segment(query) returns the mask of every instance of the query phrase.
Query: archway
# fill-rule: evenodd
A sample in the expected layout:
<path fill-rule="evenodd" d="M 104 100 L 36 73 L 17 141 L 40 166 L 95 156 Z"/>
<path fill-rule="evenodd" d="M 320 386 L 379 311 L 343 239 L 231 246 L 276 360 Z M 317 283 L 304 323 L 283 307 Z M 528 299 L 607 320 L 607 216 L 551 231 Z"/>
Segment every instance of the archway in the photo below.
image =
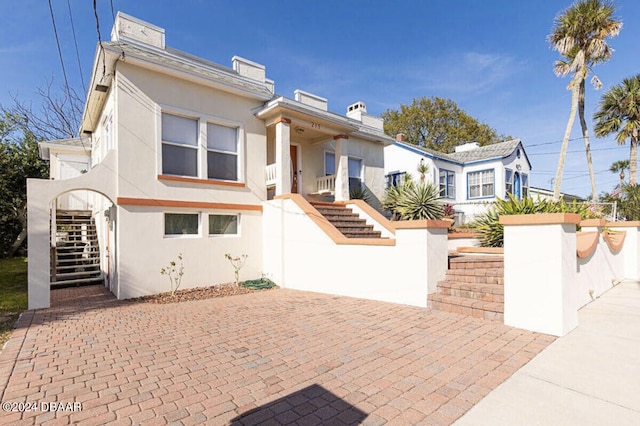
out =
<path fill-rule="evenodd" d="M 27 179 L 28 238 L 29 249 L 28 254 L 28 301 L 29 309 L 35 309 L 46 308 L 50 306 L 50 288 L 51 254 L 52 243 L 56 244 L 55 231 L 52 239 L 52 209 L 56 206 L 58 197 L 73 191 L 90 191 L 104 196 L 115 207 L 117 178 L 115 162 L 116 154 L 112 150 L 103 161 L 88 172 L 70 179 L 56 180 Z M 114 238 L 117 233 L 114 226 Z M 115 263 L 116 272 L 117 276 L 117 263 Z"/>

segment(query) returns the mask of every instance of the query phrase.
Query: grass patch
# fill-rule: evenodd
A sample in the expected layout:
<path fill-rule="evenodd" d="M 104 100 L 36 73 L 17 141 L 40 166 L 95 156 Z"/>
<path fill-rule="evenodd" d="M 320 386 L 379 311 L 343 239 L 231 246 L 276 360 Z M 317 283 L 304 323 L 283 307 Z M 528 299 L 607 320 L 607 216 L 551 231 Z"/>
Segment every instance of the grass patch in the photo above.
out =
<path fill-rule="evenodd" d="M 14 325 L 19 313 L 27 309 L 28 305 L 27 294 L 27 258 L 12 258 L 10 259 L 0 259 L 0 349 L 9 338 L 13 330 Z"/>

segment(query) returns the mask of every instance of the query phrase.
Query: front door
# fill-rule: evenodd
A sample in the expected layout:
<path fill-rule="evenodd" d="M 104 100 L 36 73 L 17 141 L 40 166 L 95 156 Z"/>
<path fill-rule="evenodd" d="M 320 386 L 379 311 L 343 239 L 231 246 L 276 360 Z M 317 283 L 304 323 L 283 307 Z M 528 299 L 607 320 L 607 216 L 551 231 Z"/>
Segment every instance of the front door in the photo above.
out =
<path fill-rule="evenodd" d="M 514 179 L 513 190 L 514 195 L 517 199 L 521 199 L 521 182 L 520 175 L 517 171 L 514 175 Z"/>
<path fill-rule="evenodd" d="M 291 193 L 298 193 L 298 145 L 290 145 L 291 170 L 291 183 L 292 181 Z"/>

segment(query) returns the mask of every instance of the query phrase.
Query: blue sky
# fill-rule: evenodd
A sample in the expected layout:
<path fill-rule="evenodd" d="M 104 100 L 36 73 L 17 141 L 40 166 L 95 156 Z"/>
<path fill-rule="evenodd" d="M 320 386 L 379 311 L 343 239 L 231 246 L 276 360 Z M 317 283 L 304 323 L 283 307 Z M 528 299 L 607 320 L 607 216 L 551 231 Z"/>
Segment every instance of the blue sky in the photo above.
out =
<path fill-rule="evenodd" d="M 362 99 L 370 112 L 375 115 L 411 102 L 413 98 L 436 96 L 453 99 L 463 110 L 505 134 L 522 139 L 533 166 L 531 185 L 550 189 L 557 165 L 558 154 L 570 107 L 570 94 L 566 89 L 568 78 L 557 78 L 552 71 L 557 55 L 545 42 L 556 15 L 572 3 L 568 1 L 456 0 L 368 0 L 341 1 L 261 0 L 226 1 L 204 0 L 112 0 L 113 8 L 165 28 L 167 45 L 230 67 L 232 56 L 238 55 L 265 65 L 268 78 L 275 80 L 277 93 L 291 98 L 297 88 L 328 98 L 330 110 L 343 114 L 349 104 Z M 0 1 L 0 105 L 11 105 L 11 95 L 39 104 L 34 90 L 52 77 L 58 87 L 64 82 L 47 0 Z M 88 81 L 98 36 L 91 0 L 51 0 L 69 84 L 83 94 L 81 74 Z M 620 35 L 609 42 L 615 50 L 612 60 L 593 69 L 605 86 L 600 92 L 587 88 L 586 112 L 591 136 L 593 126 L 590 119 L 603 92 L 626 77 L 640 73 L 640 56 L 637 52 L 640 35 L 640 1 L 620 0 L 614 2 L 623 25 Z M 583 196 L 591 194 L 578 120 L 576 119 L 563 179 L 562 191 Z M 619 148 L 613 138 L 591 138 L 598 191 L 610 191 L 619 178 L 607 170 L 613 161 L 628 158 L 628 145 Z M 110 0 L 97 0 L 101 38 L 108 41 L 113 22 Z M 78 47 L 76 55 L 69 9 L 70 6 Z"/>

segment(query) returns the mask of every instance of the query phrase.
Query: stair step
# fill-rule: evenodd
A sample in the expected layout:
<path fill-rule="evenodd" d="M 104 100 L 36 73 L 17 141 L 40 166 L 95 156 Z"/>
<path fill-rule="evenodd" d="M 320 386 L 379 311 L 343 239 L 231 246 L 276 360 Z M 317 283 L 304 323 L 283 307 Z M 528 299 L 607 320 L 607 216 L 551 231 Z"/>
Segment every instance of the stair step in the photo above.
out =
<path fill-rule="evenodd" d="M 485 301 L 466 298 L 465 297 L 436 294 L 431 294 L 428 298 L 428 307 L 432 309 L 460 314 L 469 315 L 478 318 L 482 318 L 490 320 L 503 320 L 504 315 L 503 310 L 503 303 Z"/>
<path fill-rule="evenodd" d="M 462 283 L 447 281 L 442 281 L 437 284 L 438 294 L 445 296 L 455 296 L 484 301 L 502 303 L 504 302 L 504 286 L 495 284 L 476 284 Z"/>

